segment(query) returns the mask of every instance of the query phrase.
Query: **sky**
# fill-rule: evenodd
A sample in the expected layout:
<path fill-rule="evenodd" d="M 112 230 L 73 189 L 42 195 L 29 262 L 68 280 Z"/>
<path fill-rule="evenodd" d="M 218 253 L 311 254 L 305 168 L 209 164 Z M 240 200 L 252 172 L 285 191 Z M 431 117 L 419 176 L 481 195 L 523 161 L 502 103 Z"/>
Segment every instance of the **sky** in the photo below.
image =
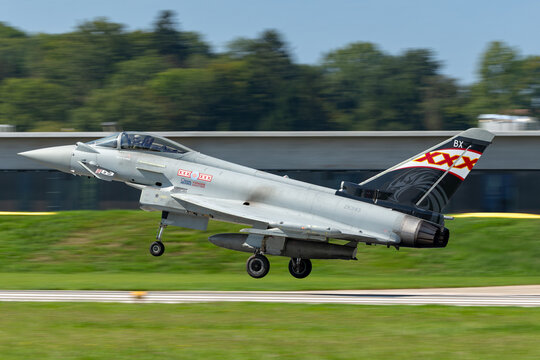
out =
<path fill-rule="evenodd" d="M 401 0 L 188 0 L 94 0 L 90 1 L 68 0 L 0 0 L 0 21 L 30 33 L 61 33 L 70 31 L 81 22 L 99 17 L 105 17 L 114 22 L 125 24 L 128 30 L 142 29 L 150 30 L 160 10 L 175 10 L 182 30 L 197 32 L 218 51 L 223 50 L 227 43 L 238 37 L 254 38 L 265 29 L 276 29 L 282 33 L 290 48 L 296 62 L 308 64 L 319 64 L 325 53 L 359 41 L 376 43 L 384 52 L 396 55 L 409 48 L 428 48 L 433 50 L 437 59 L 442 65 L 442 73 L 457 79 L 463 86 L 477 81 L 478 62 L 488 43 L 492 41 L 503 41 L 518 50 L 521 55 L 540 55 L 540 20 L 540 1 L 536 0 Z"/>

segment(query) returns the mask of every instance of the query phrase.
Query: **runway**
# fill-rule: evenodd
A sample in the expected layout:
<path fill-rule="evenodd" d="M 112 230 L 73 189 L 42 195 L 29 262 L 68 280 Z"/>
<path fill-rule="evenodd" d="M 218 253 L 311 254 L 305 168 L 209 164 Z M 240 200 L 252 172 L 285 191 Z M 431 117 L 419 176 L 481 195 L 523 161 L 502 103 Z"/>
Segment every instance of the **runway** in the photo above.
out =
<path fill-rule="evenodd" d="M 301 303 L 314 304 L 392 305 L 440 305 L 463 306 L 499 306 L 540 307 L 540 285 L 522 286 L 416 289 L 372 290 L 293 291 L 137 291 L 79 291 L 57 290 L 0 290 L 0 301 L 13 302 L 89 302 L 112 303 L 136 303 L 140 304 L 151 303 L 177 304 L 188 303 L 229 302 Z"/>

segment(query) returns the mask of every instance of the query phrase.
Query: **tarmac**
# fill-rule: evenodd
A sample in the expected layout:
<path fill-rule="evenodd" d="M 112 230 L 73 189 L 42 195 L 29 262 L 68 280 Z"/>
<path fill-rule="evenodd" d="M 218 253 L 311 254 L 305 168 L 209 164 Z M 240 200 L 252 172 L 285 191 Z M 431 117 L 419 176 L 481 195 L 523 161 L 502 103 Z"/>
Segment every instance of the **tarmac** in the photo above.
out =
<path fill-rule="evenodd" d="M 192 303 L 225 302 L 301 303 L 308 304 L 342 304 L 365 305 L 438 305 L 461 306 L 502 306 L 525 307 L 540 307 L 540 285 L 518 286 L 414 289 L 364 290 L 295 291 L 116 291 L 41 290 L 0 290 L 0 301 L 9 302 L 88 302 L 111 303 L 134 303 L 138 304 L 153 303 L 175 304 Z"/>

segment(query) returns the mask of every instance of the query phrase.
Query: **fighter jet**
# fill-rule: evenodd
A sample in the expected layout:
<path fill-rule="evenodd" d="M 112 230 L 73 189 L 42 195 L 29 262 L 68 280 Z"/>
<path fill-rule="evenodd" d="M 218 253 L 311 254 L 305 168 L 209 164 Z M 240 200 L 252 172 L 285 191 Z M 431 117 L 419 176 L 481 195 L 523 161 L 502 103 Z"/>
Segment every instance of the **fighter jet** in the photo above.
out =
<path fill-rule="evenodd" d="M 323 187 L 260 171 L 205 155 L 165 138 L 142 132 L 123 132 L 90 142 L 32 150 L 19 154 L 55 169 L 75 175 L 88 176 L 107 181 L 119 181 L 141 190 L 140 206 L 144 211 L 161 211 L 161 220 L 155 241 L 149 246 L 152 256 L 160 256 L 166 251 L 162 239 L 164 229 L 169 225 L 201 230 L 206 230 L 209 219 L 249 225 L 238 233 L 213 234 L 209 239 L 215 245 L 229 249 L 250 253 L 246 266 L 248 274 L 254 278 L 262 278 L 269 272 L 270 264 L 266 255 L 289 256 L 289 271 L 295 278 L 305 278 L 312 270 L 311 259 L 333 259 L 356 260 L 358 243 L 391 247 L 445 248 L 449 239 L 449 230 L 444 226 L 446 217 L 442 212 L 451 197 L 473 168 L 494 137 L 493 133 L 480 129 L 469 129 L 402 162 L 360 183 L 342 182 L 339 189 Z"/>

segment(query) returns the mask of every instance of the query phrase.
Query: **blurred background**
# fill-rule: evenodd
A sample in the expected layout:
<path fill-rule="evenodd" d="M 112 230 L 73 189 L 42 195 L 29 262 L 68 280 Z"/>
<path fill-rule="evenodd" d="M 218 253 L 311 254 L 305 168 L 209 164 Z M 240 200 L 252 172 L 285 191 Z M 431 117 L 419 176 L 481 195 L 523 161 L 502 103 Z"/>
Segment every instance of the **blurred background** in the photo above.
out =
<path fill-rule="evenodd" d="M 497 133 L 494 141 L 449 204 L 445 212 L 492 211 L 540 213 L 540 132 L 537 119 L 540 115 L 540 0 L 463 0 L 271 0 L 134 0 L 130 1 L 0 0 L 0 210 L 33 211 L 137 209 L 140 192 L 128 186 L 55 172 L 16 155 L 19 151 L 88 141 L 124 130 L 155 132 L 207 155 L 336 189 L 342 180 L 359 182 L 470 127 L 482 127 Z M 182 305 L 0 302 L 0 359 L 9 359 L 389 359 L 459 359 L 540 359 L 540 308 L 416 306 L 373 306 L 227 303 Z M 452 234 L 449 247 L 442 249 L 395 249 L 382 246 L 360 246 L 357 262 L 314 260 L 314 274 L 301 281 L 288 275 L 288 258 L 274 257 L 270 276 L 255 281 L 245 273 L 246 254 L 216 247 L 206 240 L 212 234 L 238 232 L 243 226 L 211 221 L 207 232 L 168 226 L 165 236 L 167 251 L 160 259 L 146 252 L 160 221 L 160 214 L 126 210 L 67 211 L 41 216 L 0 215 L 0 289 L 179 290 L 305 290 L 449 287 L 540 284 L 539 220 L 462 218 L 446 222 Z"/>
<path fill-rule="evenodd" d="M 527 0 L 513 6 L 481 1 L 471 5 L 459 1 L 435 5 L 428 1 L 418 1 L 413 8 L 396 1 L 337 2 L 332 8 L 318 1 L 294 4 L 234 1 L 226 5 L 213 1 L 198 5 L 168 1 L 136 2 L 130 10 L 123 5 L 98 1 L 93 6 L 58 0 L 46 3 L 27 1 L 26 7 L 2 1 L 0 20 L 0 167 L 0 208 L 7 210 L 57 210 L 137 207 L 137 191 L 118 184 L 103 184 L 91 178 L 83 181 L 18 159 L 16 152 L 41 147 L 87 141 L 120 130 L 155 131 L 208 154 L 302 180 L 337 188 L 341 180 L 359 182 L 455 133 L 449 131 L 481 126 L 499 133 L 494 145 L 450 204 L 448 211 L 519 211 L 540 212 L 540 164 L 533 155 L 540 153 L 538 118 L 540 108 L 540 48 L 532 39 L 538 31 L 537 21 L 530 22 L 539 5 Z M 227 131 L 278 131 L 295 133 L 245 133 L 241 136 Z M 212 137 L 201 132 L 209 131 L 221 131 Z M 368 131 L 387 131 L 377 135 Z"/>

